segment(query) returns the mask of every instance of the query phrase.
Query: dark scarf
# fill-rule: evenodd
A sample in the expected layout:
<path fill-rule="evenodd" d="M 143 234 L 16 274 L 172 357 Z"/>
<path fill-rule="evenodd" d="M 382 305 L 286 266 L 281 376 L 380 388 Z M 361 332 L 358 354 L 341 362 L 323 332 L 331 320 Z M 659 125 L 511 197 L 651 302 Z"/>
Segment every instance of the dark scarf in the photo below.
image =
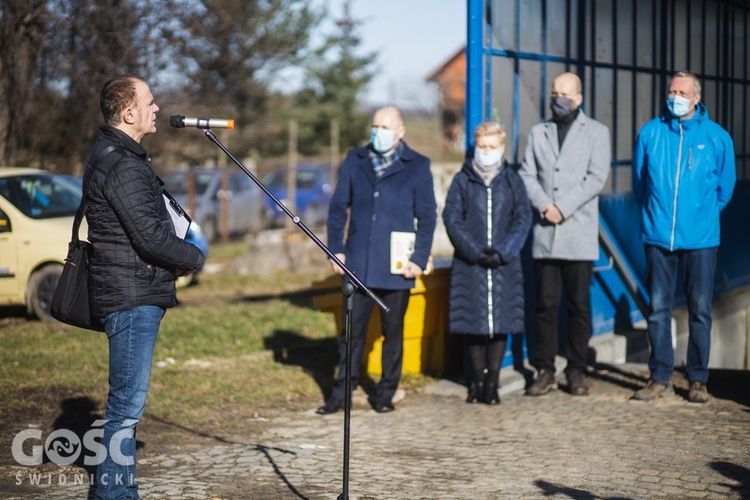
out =
<path fill-rule="evenodd" d="M 381 154 L 370 148 L 368 152 L 368 155 L 370 159 L 376 179 L 379 179 L 385 172 L 387 168 L 400 159 L 399 150 L 401 147 L 401 142 L 387 155 Z"/>
<path fill-rule="evenodd" d="M 572 124 L 578 116 L 580 112 L 580 108 L 578 108 L 568 115 L 568 116 L 558 119 L 553 118 L 552 121 L 557 125 L 558 139 L 558 143 L 559 149 L 561 149 L 565 138 Z"/>

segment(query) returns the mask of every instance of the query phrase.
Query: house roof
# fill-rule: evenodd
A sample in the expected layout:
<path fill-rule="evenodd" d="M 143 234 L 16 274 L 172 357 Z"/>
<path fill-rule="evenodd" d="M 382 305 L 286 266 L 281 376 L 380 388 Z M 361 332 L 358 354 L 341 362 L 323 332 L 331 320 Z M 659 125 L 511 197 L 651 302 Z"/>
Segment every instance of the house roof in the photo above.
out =
<path fill-rule="evenodd" d="M 463 45 L 457 50 L 436 69 L 426 77 L 426 81 L 436 81 L 439 76 L 448 68 L 452 65 L 458 60 L 465 57 L 465 45 Z"/>

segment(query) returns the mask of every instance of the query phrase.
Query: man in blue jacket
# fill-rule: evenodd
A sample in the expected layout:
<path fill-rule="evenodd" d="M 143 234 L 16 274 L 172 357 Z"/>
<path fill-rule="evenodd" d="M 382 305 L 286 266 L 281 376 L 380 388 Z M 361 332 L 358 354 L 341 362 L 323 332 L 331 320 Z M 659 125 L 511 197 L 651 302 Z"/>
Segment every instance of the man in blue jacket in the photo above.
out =
<path fill-rule="evenodd" d="M 707 109 L 701 102 L 701 86 L 697 76 L 687 72 L 678 72 L 672 78 L 668 87 L 667 110 L 663 115 L 648 122 L 641 129 L 636 142 L 632 169 L 634 198 L 641 205 L 642 223 L 641 234 L 647 257 L 647 285 L 651 299 L 648 317 L 648 329 L 651 348 L 649 363 L 651 376 L 646 386 L 634 393 L 633 400 L 651 400 L 673 392 L 672 379 L 674 356 L 671 333 L 671 314 L 678 270 L 683 276 L 689 316 L 689 338 L 686 369 L 689 382 L 689 398 L 691 402 L 704 403 L 708 400 L 707 383 L 712 318 L 711 307 L 717 250 L 720 240 L 720 212 L 730 201 L 736 178 L 733 142 L 727 131 L 709 119 Z"/>
<path fill-rule="evenodd" d="M 373 118 L 370 143 L 366 146 L 350 150 L 340 170 L 338 182 L 330 204 L 327 226 L 329 249 L 368 287 L 390 307 L 390 312 L 381 316 L 382 331 L 384 338 L 382 350 L 382 376 L 376 387 L 373 406 L 377 412 L 394 411 L 392 400 L 400 378 L 402 366 L 404 317 L 415 277 L 422 274 L 428 262 L 436 220 L 436 205 L 429 159 L 412 150 L 403 140 L 405 129 L 401 112 L 392 106 L 377 110 Z M 357 292 L 353 297 L 351 380 L 353 390 L 357 386 L 360 362 L 366 338 L 368 324 L 374 304 L 367 296 Z M 416 233 L 414 252 L 404 267 L 403 274 L 392 274 L 390 262 L 390 239 L 393 231 Z M 317 410 L 318 414 L 336 413 L 342 406 L 345 398 L 345 374 L 346 352 L 345 335 L 339 345 L 339 367 L 330 399 Z M 343 270 L 332 261 L 333 271 L 343 275 Z"/>

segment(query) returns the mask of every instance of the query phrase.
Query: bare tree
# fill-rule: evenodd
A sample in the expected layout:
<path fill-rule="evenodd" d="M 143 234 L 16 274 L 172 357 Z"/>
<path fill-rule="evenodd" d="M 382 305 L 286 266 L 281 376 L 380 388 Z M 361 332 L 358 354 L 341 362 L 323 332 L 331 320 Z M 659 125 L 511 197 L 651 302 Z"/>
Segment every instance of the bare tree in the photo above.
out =
<path fill-rule="evenodd" d="M 166 55 L 170 52 L 163 47 L 164 34 L 176 9 L 174 1 L 120 0 L 56 0 L 50 3 L 50 16 L 39 69 L 38 102 L 49 106 L 49 113 L 37 112 L 36 121 L 44 121 L 54 114 L 56 128 L 36 138 L 36 146 L 40 152 L 47 152 L 54 158 L 67 157 L 67 163 L 80 169 L 102 122 L 98 104 L 99 94 L 103 84 L 113 76 L 125 74 L 136 75 L 148 80 L 166 67 Z"/>
<path fill-rule="evenodd" d="M 4 162 L 14 155 L 29 163 L 62 172 L 80 173 L 102 121 L 98 107 L 99 93 L 104 81 L 116 75 L 135 74 L 148 80 L 161 107 L 160 124 L 164 135 L 147 146 L 150 152 L 167 155 L 176 161 L 199 158 L 193 139 L 188 140 L 164 128 L 163 116 L 179 112 L 193 115 L 202 112 L 229 114 L 238 121 L 239 131 L 233 131 L 237 155 L 270 151 L 283 144 L 283 117 L 278 116 L 279 108 L 291 105 L 288 96 L 268 91 L 280 68 L 300 63 L 308 55 L 309 35 L 325 14 L 323 8 L 312 8 L 314 0 L 45 0 L 0 0 L 0 91 L 7 105 L 0 107 L 0 158 Z"/>
<path fill-rule="evenodd" d="M 42 0 L 0 0 L 0 94 L 2 101 L 0 108 L 0 164 L 6 165 L 15 163 L 17 153 L 22 141 L 22 132 L 25 121 L 30 111 L 29 98 L 33 85 L 38 54 L 44 35 L 46 12 L 46 2 Z"/>

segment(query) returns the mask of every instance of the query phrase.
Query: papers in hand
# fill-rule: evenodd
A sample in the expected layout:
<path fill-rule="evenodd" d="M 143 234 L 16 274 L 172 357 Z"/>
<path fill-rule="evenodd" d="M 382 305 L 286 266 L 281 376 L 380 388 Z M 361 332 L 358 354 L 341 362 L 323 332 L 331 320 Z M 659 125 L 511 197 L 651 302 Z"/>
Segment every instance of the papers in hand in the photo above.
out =
<path fill-rule="evenodd" d="M 163 196 L 166 207 L 170 215 L 177 236 L 183 239 L 186 237 L 191 223 L 191 219 L 183 209 L 169 193 L 163 190 Z"/>
<path fill-rule="evenodd" d="M 402 275 L 409 260 L 415 249 L 416 233 L 412 232 L 403 232 L 396 231 L 391 232 L 390 245 L 390 273 L 396 275 Z"/>

